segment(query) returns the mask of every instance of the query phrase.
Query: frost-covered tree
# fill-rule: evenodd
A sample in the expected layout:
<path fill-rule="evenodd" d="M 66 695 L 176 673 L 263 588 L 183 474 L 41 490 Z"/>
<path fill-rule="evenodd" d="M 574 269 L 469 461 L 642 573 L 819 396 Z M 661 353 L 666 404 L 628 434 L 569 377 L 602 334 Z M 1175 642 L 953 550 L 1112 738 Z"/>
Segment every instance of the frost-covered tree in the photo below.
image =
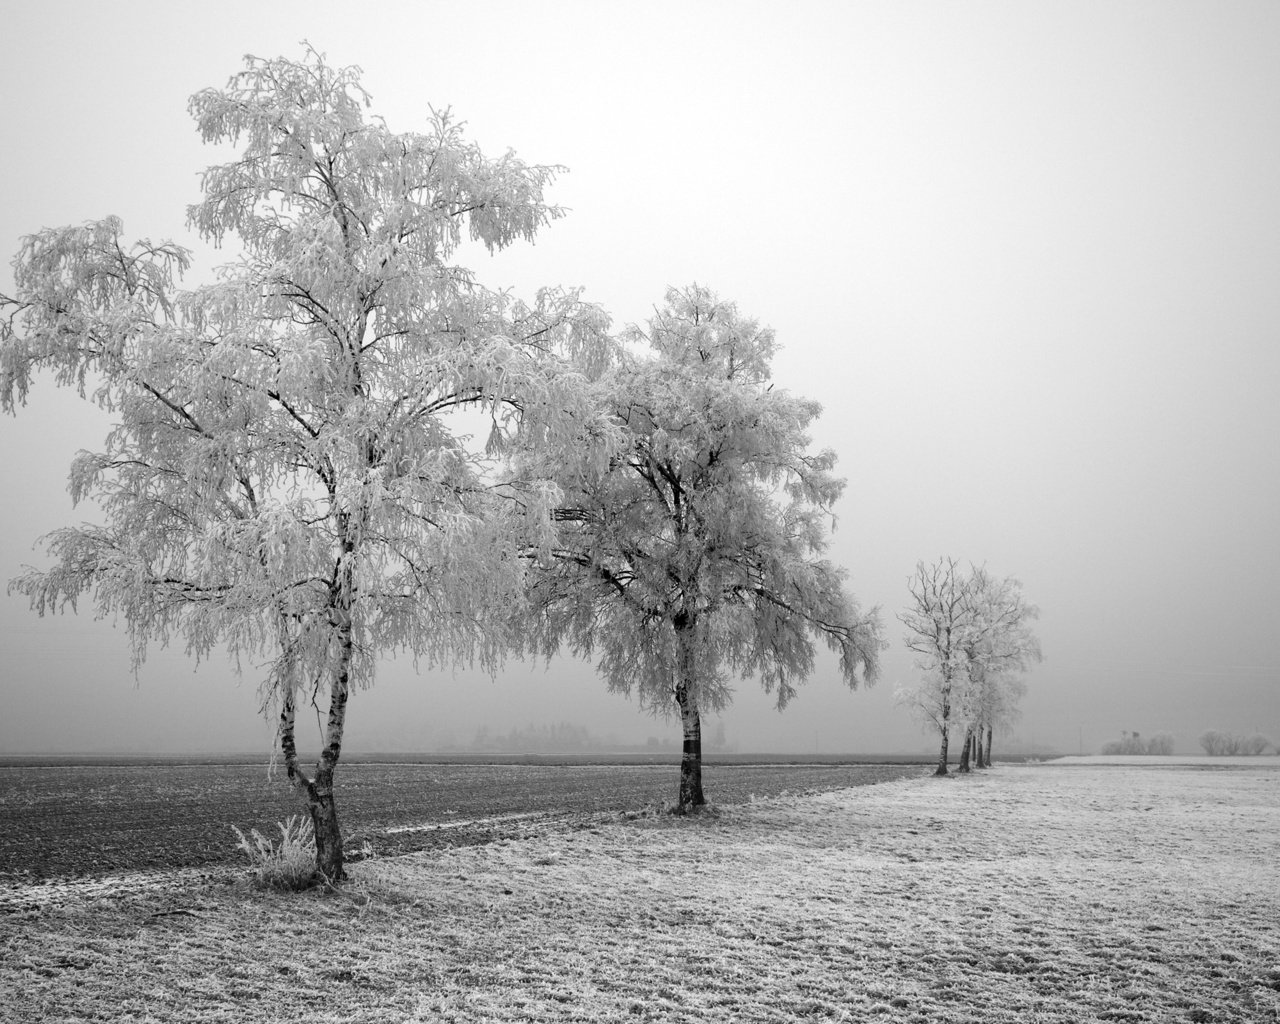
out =
<path fill-rule="evenodd" d="M 1024 600 L 1020 582 L 1011 577 L 1000 579 L 993 576 L 982 566 L 971 570 L 967 592 L 974 611 L 965 625 L 966 634 L 961 643 L 964 656 L 965 682 L 962 702 L 966 732 L 960 763 L 960 771 L 968 771 L 972 757 L 979 767 L 989 767 L 991 744 L 996 726 L 1005 726 L 1016 716 L 1018 703 L 1026 687 L 1016 675 L 1025 671 L 1030 663 L 1042 660 L 1039 643 L 1029 625 L 1039 615 L 1038 609 Z"/>
<path fill-rule="evenodd" d="M 961 725 L 966 730 L 960 770 L 967 771 L 976 745 L 984 748 L 978 759 L 981 765 L 987 764 L 995 728 L 1011 722 L 1023 689 L 1013 676 L 1041 657 L 1038 642 L 1028 627 L 1039 611 L 1024 601 L 1018 580 L 993 578 L 983 567 L 964 572 L 954 558 L 941 558 L 930 566 L 920 561 L 907 583 L 911 601 L 899 618 L 906 627 L 905 644 L 917 655 L 918 683 L 898 689 L 896 699 L 929 727 L 937 730 L 941 739 L 937 775 L 947 775 L 951 727 Z"/>
<path fill-rule="evenodd" d="M 983 676 L 976 705 L 977 711 L 974 731 L 973 750 L 974 762 L 978 768 L 991 767 L 994 738 L 997 732 L 1004 734 L 1011 732 L 1013 724 L 1021 717 L 1021 701 L 1027 690 L 1026 681 L 1007 671 L 988 671 Z"/>
<path fill-rule="evenodd" d="M 960 693 L 957 688 L 967 679 L 965 644 L 974 634 L 978 604 L 972 597 L 973 582 L 953 558 L 941 558 L 931 566 L 920 561 L 907 583 L 911 601 L 899 618 L 906 628 L 905 644 L 917 657 L 915 662 L 922 675 L 916 685 L 899 688 L 894 696 L 927 726 L 938 729 L 940 739 L 940 753 L 935 775 L 948 775 L 949 738 Z"/>
<path fill-rule="evenodd" d="M 53 567 L 29 571 L 12 583 L 43 614 L 91 593 L 101 613 L 122 616 L 139 660 L 150 643 L 180 636 L 198 657 L 224 645 L 236 659 L 264 664 L 263 709 L 277 716 L 282 759 L 308 805 L 315 832 L 317 870 L 330 881 L 343 875 L 343 853 L 333 788 L 349 697 L 372 682 L 378 655 L 401 650 L 432 665 L 472 658 L 491 666 L 506 644 L 504 611 L 522 599 L 524 550 L 549 543 L 554 488 L 538 482 L 496 481 L 483 446 L 467 443 L 472 420 L 488 423 L 490 448 L 554 437 L 570 419 L 579 430 L 585 418 L 580 374 L 566 360 L 603 346 L 604 318 L 573 295 L 548 290 L 530 307 L 483 288 L 451 259 L 465 237 L 495 249 L 528 238 L 561 212 L 542 197 L 556 169 L 482 155 L 447 113 L 433 113 L 424 132 L 397 134 L 363 112 L 368 103 L 355 68 L 334 69 L 310 49 L 302 61 L 250 59 L 228 85 L 192 96 L 190 110 L 205 141 L 236 144 L 237 158 L 204 172 L 202 202 L 189 208 L 189 223 L 207 240 L 237 237 L 243 253 L 208 286 L 179 291 L 189 254 L 172 243 L 126 245 L 118 219 L 43 231 L 26 239 L 15 263 L 16 295 L 0 298 L 0 399 L 13 412 L 42 368 L 113 413 L 117 423 L 100 454 L 81 454 L 71 471 L 72 492 L 101 508 L 101 524 L 57 530 L 46 540 Z M 312 771 L 299 762 L 293 722 L 300 701 L 326 710 L 322 752 Z"/>
<path fill-rule="evenodd" d="M 841 676 L 850 687 L 874 680 L 881 645 L 877 614 L 863 614 L 843 585 L 844 573 L 822 557 L 833 506 L 845 484 L 831 472 L 836 458 L 830 451 L 810 453 L 806 430 L 821 408 L 770 384 L 770 362 L 776 348 L 774 334 L 704 288 L 668 291 L 665 306 L 644 326 L 627 333 L 628 354 L 596 383 L 599 402 L 622 429 L 621 446 L 606 460 L 587 447 L 560 451 L 558 482 L 564 493 L 558 547 L 542 556 L 533 602 L 541 611 L 531 641 L 548 655 L 564 645 L 582 656 L 599 655 L 599 669 L 611 689 L 638 697 L 649 710 L 680 715 L 683 739 L 678 808 L 685 811 L 703 804 L 700 714 L 729 702 L 731 676 L 756 676 L 781 709 L 815 667 L 816 640 L 837 652 Z"/>

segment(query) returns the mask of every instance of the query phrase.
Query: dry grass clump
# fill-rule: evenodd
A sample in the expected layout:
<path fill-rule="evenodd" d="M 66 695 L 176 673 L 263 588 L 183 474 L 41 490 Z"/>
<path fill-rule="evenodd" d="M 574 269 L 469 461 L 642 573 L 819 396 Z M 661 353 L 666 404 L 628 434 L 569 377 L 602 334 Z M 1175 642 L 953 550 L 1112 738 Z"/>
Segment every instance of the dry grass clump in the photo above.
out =
<path fill-rule="evenodd" d="M 354 864 L 351 882 L 336 892 L 259 890 L 228 872 L 190 887 L 71 895 L 62 905 L 0 890 L 0 987 L 12 994 L 3 1009 L 15 1023 L 70 1019 L 197 1024 L 237 1020 L 306 1022 L 587 1021 L 789 1022 L 807 1019 L 912 1024 L 1205 1021 L 1244 1024 L 1280 1019 L 1280 875 L 1273 849 L 1280 826 L 1280 773 L 1273 769 L 1212 770 L 1036 766 L 1003 768 L 968 778 L 913 780 L 833 793 L 721 807 L 718 816 L 595 817 L 578 829 Z"/>
<path fill-rule="evenodd" d="M 316 884 L 318 876 L 315 863 L 316 851 L 314 838 L 309 821 L 301 816 L 292 816 L 284 822 L 276 823 L 281 835 L 279 843 L 272 842 L 255 829 L 251 829 L 248 837 L 235 825 L 230 826 L 238 838 L 237 846 L 248 856 L 252 876 L 260 887 L 289 891 L 300 891 Z"/>

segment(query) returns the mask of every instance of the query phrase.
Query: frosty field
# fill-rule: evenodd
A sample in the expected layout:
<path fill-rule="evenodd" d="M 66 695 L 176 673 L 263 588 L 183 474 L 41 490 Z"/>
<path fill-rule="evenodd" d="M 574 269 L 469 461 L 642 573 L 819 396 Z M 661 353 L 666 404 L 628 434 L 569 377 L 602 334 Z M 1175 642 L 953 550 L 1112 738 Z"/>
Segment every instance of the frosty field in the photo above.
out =
<path fill-rule="evenodd" d="M 576 827 L 544 827 L 487 844 L 373 858 L 351 865 L 352 881 L 337 894 L 282 895 L 257 891 L 233 868 L 142 874 L 127 884 L 67 886 L 60 899 L 22 899 L 51 886 L 10 885 L 0 915 L 0 1014 L 15 1021 L 698 1021 L 864 1020 L 929 1022 L 1280 1021 L 1280 767 L 1245 763 L 1230 767 L 1067 765 L 1004 766 L 970 777 L 904 779 L 867 787 L 723 806 L 700 818 L 585 813 Z"/>

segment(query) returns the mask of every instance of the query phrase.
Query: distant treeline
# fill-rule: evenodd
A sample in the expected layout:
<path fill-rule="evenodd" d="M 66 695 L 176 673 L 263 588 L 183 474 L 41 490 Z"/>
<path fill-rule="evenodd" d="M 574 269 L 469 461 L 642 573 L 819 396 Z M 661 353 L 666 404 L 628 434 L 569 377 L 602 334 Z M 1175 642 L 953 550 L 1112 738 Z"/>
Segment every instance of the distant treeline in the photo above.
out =
<path fill-rule="evenodd" d="M 1266 754 L 1270 749 L 1280 753 L 1280 747 L 1267 737 L 1260 734 L 1245 736 L 1210 730 L 1200 735 L 1199 742 L 1207 756 L 1256 756 Z M 1122 732 L 1122 739 L 1106 742 L 1101 749 L 1102 755 L 1170 755 L 1174 753 L 1175 737 L 1171 734 L 1163 732 L 1144 738 L 1139 732 Z"/>

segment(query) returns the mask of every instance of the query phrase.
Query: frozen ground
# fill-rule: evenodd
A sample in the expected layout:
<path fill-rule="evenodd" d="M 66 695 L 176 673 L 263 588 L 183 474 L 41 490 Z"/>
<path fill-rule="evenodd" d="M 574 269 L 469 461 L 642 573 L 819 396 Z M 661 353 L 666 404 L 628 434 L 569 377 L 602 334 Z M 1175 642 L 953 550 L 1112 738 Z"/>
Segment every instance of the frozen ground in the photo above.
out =
<path fill-rule="evenodd" d="M 1071 765 L 1004 767 L 972 777 L 909 780 L 824 794 L 726 807 L 698 819 L 589 817 L 575 830 L 534 831 L 493 844 L 360 862 L 341 894 L 259 894 L 235 871 L 175 878 L 109 892 L 83 889 L 36 902 L 11 889 L 0 909 L 0 1016 L 17 1021 L 711 1021 L 859 1020 L 933 1022 L 1280 1021 L 1280 768 L 1251 764 L 1208 771 L 1174 767 Z"/>

